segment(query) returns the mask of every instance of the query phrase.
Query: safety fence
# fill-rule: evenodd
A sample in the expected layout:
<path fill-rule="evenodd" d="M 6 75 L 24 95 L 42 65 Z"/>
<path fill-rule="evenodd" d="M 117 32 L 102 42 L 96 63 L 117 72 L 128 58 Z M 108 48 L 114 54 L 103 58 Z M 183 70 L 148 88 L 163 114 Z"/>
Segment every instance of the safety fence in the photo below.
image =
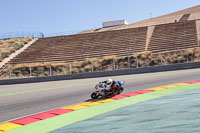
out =
<path fill-rule="evenodd" d="M 31 77 L 55 76 L 58 75 L 66 75 L 77 74 L 95 72 L 100 72 L 113 71 L 120 70 L 133 69 L 150 67 L 159 66 L 163 66 L 173 64 L 182 63 L 186 63 L 199 62 L 200 60 L 200 48 L 194 48 L 192 49 L 173 51 L 162 53 L 157 53 L 153 54 L 150 52 L 141 53 L 134 55 L 127 54 L 127 56 L 123 57 L 108 56 L 103 58 L 104 59 L 94 59 L 96 58 L 87 59 L 83 61 L 79 61 L 69 63 L 61 62 L 55 63 L 57 62 L 44 62 L 32 64 L 21 64 L 13 66 L 7 66 L 6 70 L 1 78 L 4 79 Z"/>
<path fill-rule="evenodd" d="M 145 67 L 134 68 L 128 69 L 111 71 L 99 72 L 81 73 L 80 73 L 65 75 L 52 76 L 36 77 L 24 78 L 14 79 L 0 80 L 0 85 L 20 84 L 28 83 L 45 82 L 49 81 L 68 80 L 75 79 L 94 78 L 98 77 L 115 76 L 122 75 L 135 74 L 148 73 L 157 72 L 168 71 L 179 70 L 196 68 L 200 68 L 200 62 L 192 62 L 188 63 L 181 63 L 166 65 L 159 66 Z"/>
<path fill-rule="evenodd" d="M 29 32 L 25 31 L 21 32 L 10 32 L 0 33 L 0 39 L 4 39 L 19 38 L 29 37 L 36 38 L 42 38 L 49 37 L 60 36 L 69 35 L 78 34 L 76 33 L 80 32 L 80 30 L 74 30 L 76 31 L 61 32 L 51 33 L 35 32 Z"/>

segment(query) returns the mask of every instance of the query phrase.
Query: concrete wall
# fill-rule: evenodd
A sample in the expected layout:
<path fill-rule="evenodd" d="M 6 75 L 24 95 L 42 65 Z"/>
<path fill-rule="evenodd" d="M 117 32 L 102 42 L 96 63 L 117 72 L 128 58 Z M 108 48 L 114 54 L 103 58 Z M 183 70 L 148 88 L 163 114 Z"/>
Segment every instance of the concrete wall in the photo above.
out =
<path fill-rule="evenodd" d="M 122 75 L 135 74 L 148 73 L 157 72 L 168 71 L 179 70 L 196 68 L 200 68 L 200 62 L 195 62 L 191 63 L 182 63 L 167 65 L 159 66 L 147 67 L 130 69 L 120 70 L 113 71 L 99 72 L 83 73 L 79 74 L 63 75 L 55 76 L 39 77 L 29 78 L 16 79 L 0 80 L 0 85 L 18 84 L 31 83 L 41 82 L 54 81 L 62 80 L 79 79 L 89 78 L 102 77 L 113 76 Z"/>

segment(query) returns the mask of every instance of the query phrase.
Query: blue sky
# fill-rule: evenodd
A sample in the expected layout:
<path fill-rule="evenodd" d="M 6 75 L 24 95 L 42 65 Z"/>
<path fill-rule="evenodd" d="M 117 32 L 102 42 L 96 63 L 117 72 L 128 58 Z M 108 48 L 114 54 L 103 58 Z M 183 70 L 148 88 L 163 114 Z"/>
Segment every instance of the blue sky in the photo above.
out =
<path fill-rule="evenodd" d="M 69 33 L 72 31 L 78 31 L 97 28 L 101 27 L 103 21 L 109 21 L 113 20 L 124 19 L 131 23 L 150 18 L 150 12 L 155 17 L 190 7 L 200 4 L 200 0 L 1 0 L 0 5 L 0 33 L 9 32 L 21 32 L 25 31 L 49 33 L 55 33 L 62 32 Z"/>

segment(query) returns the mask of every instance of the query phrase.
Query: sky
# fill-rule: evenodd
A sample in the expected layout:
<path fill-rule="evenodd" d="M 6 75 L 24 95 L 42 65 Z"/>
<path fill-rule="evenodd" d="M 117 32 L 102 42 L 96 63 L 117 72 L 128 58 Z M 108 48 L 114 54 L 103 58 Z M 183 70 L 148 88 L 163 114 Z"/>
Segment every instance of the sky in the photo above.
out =
<path fill-rule="evenodd" d="M 1 0 L 0 5 L 0 33 L 19 32 L 41 32 L 45 34 L 59 33 L 63 33 L 68 34 L 85 30 L 89 29 L 93 29 L 102 27 L 102 22 L 106 21 L 110 21 L 124 19 L 129 23 L 131 23 L 151 18 L 151 12 L 153 17 L 160 16 L 169 13 L 194 6 L 198 5 L 200 4 L 200 0 Z"/>

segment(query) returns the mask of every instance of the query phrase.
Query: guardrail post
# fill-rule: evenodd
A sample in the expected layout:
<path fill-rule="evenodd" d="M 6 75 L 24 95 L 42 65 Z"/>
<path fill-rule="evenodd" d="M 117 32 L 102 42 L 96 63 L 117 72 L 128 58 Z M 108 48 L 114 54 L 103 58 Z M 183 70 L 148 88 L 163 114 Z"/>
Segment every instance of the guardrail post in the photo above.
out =
<path fill-rule="evenodd" d="M 69 66 L 69 73 L 72 74 L 72 67 L 70 63 Z"/>
<path fill-rule="evenodd" d="M 30 72 L 30 77 L 32 77 L 32 68 L 29 68 Z"/>
<path fill-rule="evenodd" d="M 9 68 L 9 77 L 11 80 L 12 76 L 12 72 Z"/>
<path fill-rule="evenodd" d="M 115 60 L 113 58 L 113 70 L 115 70 L 116 69 Z"/>
<path fill-rule="evenodd" d="M 92 68 L 92 73 L 94 70 L 94 65 L 93 61 L 91 62 Z"/>
<path fill-rule="evenodd" d="M 52 68 L 50 64 L 50 76 L 52 76 Z"/>

